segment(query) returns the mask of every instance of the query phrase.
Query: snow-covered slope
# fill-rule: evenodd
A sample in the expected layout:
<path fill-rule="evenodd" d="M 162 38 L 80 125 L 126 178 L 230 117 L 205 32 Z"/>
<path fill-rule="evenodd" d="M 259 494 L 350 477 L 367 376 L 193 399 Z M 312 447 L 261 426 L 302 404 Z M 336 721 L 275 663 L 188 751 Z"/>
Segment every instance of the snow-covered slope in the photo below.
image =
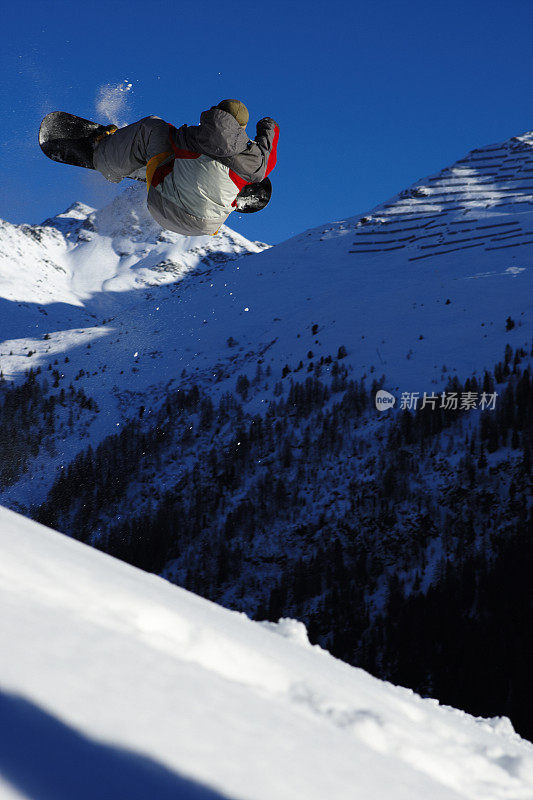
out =
<path fill-rule="evenodd" d="M 175 383 L 182 369 L 177 363 L 175 337 L 184 324 L 178 297 L 169 305 L 176 292 L 187 291 L 194 285 L 203 289 L 210 272 L 246 255 L 262 252 L 268 245 L 250 241 L 223 225 L 217 236 L 183 237 L 160 229 L 146 210 L 144 186 L 132 186 L 99 212 L 79 202 L 39 226 L 14 225 L 0 220 L 0 370 L 6 378 L 20 379 L 29 368 L 56 366 L 62 388 L 74 384 L 77 389 L 87 385 L 101 412 L 86 435 L 94 443 L 113 432 L 144 402 L 148 409 L 157 402 L 167 384 Z M 78 430 L 69 438 L 62 437 L 58 464 L 69 460 L 80 448 Z M 55 471 L 56 461 L 50 470 L 48 457 L 36 465 L 37 472 L 46 471 L 45 481 L 36 480 L 42 495 Z M 16 502 L 36 501 L 39 497 L 24 490 Z M 194 336 L 193 328 L 200 320 L 188 320 L 188 331 Z M 133 409 L 128 398 L 137 397 Z"/>
<path fill-rule="evenodd" d="M 61 303 L 84 306 L 89 311 L 98 311 L 105 296 L 105 304 L 112 309 L 114 300 L 120 308 L 120 293 L 173 281 L 202 262 L 207 263 L 211 257 L 219 261 L 249 252 L 259 252 L 265 245 L 249 242 L 243 237 L 224 226 L 217 236 L 185 237 L 161 230 L 147 211 L 145 203 L 145 190 L 139 185 L 126 190 L 104 209 L 97 211 L 77 201 L 64 212 L 46 220 L 41 226 L 2 224 L 0 235 L 0 266 L 1 296 L 8 300 L 46 305 Z"/>
<path fill-rule="evenodd" d="M 478 150 L 436 175 L 419 182 L 366 217 L 356 217 L 311 230 L 272 248 L 252 243 L 225 227 L 218 236 L 187 239 L 161 231 L 145 210 L 143 187 L 131 188 L 98 213 L 79 205 L 37 227 L 2 224 L 0 239 L 0 363 L 5 377 L 20 377 L 27 368 L 56 362 L 61 385 L 75 384 L 96 400 L 101 411 L 86 434 L 95 443 L 140 410 L 158 407 L 168 387 L 201 385 L 216 398 L 234 389 L 238 374 L 254 375 L 259 361 L 272 378 L 249 397 L 250 410 L 265 408 L 283 371 L 301 379 L 322 360 L 346 347 L 346 363 L 352 378 L 386 376 L 385 388 L 397 393 L 438 391 L 451 375 L 481 374 L 502 358 L 505 345 L 529 348 L 533 266 L 533 133 Z M 2 498 L 26 503 L 28 491 L 40 503 L 48 484 L 44 479 Z M 79 444 L 64 445 L 65 463 Z"/>
<path fill-rule="evenodd" d="M 517 737 L 507 719 L 480 720 L 380 681 L 309 645 L 303 625 L 289 620 L 263 625 L 226 610 L 6 510 L 0 508 L 2 634 L 0 756 L 1 765 L 0 796 L 4 798 L 36 797 L 40 800 L 182 798 L 234 798 L 254 800 L 357 800 L 459 800 L 519 800 L 533 797 L 533 746 Z"/>
<path fill-rule="evenodd" d="M 506 316 L 511 316 L 520 327 L 530 307 L 533 248 L 533 133 L 475 151 L 443 172 L 419 182 L 366 217 L 350 219 L 307 232 L 238 264 L 228 258 L 265 249 L 224 227 L 218 237 L 184 238 L 161 231 L 146 212 L 142 186 L 129 189 L 101 212 L 92 212 L 79 204 L 40 227 L 3 225 L 0 235 L 0 294 L 7 300 L 26 304 L 27 333 L 22 337 L 20 325 L 11 337 L 11 315 L 3 314 L 0 330 L 4 341 L 0 363 L 5 375 L 14 375 L 30 365 L 19 357 L 29 348 L 37 350 L 31 365 L 95 339 L 100 342 L 99 354 L 114 373 L 128 369 L 121 381 L 141 390 L 154 378 L 149 353 L 166 350 L 164 371 L 169 378 L 182 369 L 209 372 L 216 363 L 227 358 L 226 340 L 232 335 L 244 352 L 258 352 L 270 346 L 268 361 L 275 367 L 293 366 L 312 349 L 317 358 L 344 342 L 358 375 L 372 369 L 386 374 L 390 384 L 424 388 L 439 375 L 443 363 L 464 372 L 494 363 L 501 355 Z M 515 345 L 527 338 L 524 331 L 514 330 Z M 66 311 L 73 324 L 69 331 L 63 322 Z M 311 336 L 310 325 L 318 323 L 319 336 Z M 37 340 L 46 332 L 53 338 L 45 344 Z M 102 329 L 103 317 L 113 320 Z M 136 351 L 140 361 L 131 363 Z"/>
<path fill-rule="evenodd" d="M 153 296 L 148 291 L 181 280 L 196 270 L 200 271 L 248 253 L 260 252 L 267 245 L 249 242 L 243 237 L 223 226 L 217 236 L 189 238 L 161 230 L 146 210 L 143 186 L 130 187 L 100 212 L 78 203 L 39 226 L 14 225 L 0 220 L 0 306 L 2 310 L 0 328 L 5 350 L 14 351 L 9 362 L 2 362 L 5 374 L 15 375 L 37 363 L 20 362 L 20 355 L 27 357 L 28 341 L 42 340 L 45 333 L 53 337 L 46 345 L 36 345 L 40 363 L 47 354 L 55 355 L 108 332 L 101 327 L 103 318 L 128 313 L 139 304 L 148 311 L 152 306 L 143 302 Z"/>

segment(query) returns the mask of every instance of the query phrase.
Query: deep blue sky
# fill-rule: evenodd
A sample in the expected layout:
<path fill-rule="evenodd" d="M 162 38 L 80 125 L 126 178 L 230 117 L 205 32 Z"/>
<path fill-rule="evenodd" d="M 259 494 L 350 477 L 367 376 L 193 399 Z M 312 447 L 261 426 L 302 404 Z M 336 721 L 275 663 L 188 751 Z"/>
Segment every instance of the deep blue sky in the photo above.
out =
<path fill-rule="evenodd" d="M 93 119 L 99 86 L 130 80 L 128 122 L 152 113 L 176 124 L 197 124 L 200 111 L 227 97 L 238 97 L 248 105 L 253 123 L 263 116 L 273 116 L 280 124 L 279 162 L 274 174 L 275 194 L 268 209 L 259 214 L 230 219 L 230 224 L 248 237 L 274 243 L 310 227 L 363 212 L 423 176 L 436 171 L 476 147 L 533 129 L 532 79 L 533 73 L 533 2 L 529 0 L 396 0 L 331 2 L 189 3 L 154 0 L 97 0 L 93 2 L 20 0 L 8 4 L 3 11 L 0 162 L 3 188 L 0 198 L 0 216 L 12 222 L 39 222 L 79 199 L 99 207 L 117 191 L 96 174 L 47 161 L 35 141 L 41 116 L 52 110 L 67 110 Z"/>

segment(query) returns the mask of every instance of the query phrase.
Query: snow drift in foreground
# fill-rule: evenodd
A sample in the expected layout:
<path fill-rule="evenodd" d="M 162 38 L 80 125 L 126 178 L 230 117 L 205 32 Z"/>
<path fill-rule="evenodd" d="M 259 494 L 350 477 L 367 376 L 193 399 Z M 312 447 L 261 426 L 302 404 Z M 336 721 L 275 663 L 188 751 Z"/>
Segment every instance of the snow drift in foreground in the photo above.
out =
<path fill-rule="evenodd" d="M 0 755 L 2 761 L 1 798 L 30 797 L 45 800 L 207 798 L 378 800 L 531 798 L 533 794 L 533 746 L 517 737 L 507 719 L 481 720 L 382 682 L 308 644 L 304 626 L 292 620 L 258 624 L 13 513 L 0 508 L 2 636 Z"/>

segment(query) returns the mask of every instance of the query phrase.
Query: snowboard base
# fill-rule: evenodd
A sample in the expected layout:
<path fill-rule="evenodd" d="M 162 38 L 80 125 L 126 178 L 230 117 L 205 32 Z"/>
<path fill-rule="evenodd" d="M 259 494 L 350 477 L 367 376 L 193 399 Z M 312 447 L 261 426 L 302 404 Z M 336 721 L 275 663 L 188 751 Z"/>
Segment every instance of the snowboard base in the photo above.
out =
<path fill-rule="evenodd" d="M 39 131 L 39 144 L 44 154 L 49 158 L 57 162 L 85 168 L 94 169 L 92 162 L 85 153 L 80 141 L 94 133 L 103 126 L 92 121 L 63 112 L 52 112 L 43 119 Z"/>
<path fill-rule="evenodd" d="M 254 213 L 265 208 L 270 200 L 272 193 L 272 185 L 270 180 L 267 176 L 262 182 L 247 185 L 243 187 L 237 196 L 236 201 L 236 210 L 240 213 Z"/>

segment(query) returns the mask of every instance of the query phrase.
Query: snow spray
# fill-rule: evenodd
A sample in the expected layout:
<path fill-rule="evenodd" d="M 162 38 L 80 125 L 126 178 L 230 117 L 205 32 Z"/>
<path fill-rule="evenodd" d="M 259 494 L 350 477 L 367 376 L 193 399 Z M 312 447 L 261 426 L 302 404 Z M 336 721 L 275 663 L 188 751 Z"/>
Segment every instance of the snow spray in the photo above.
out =
<path fill-rule="evenodd" d="M 124 79 L 122 82 L 115 84 L 104 84 L 99 88 L 95 103 L 96 110 L 99 121 L 106 121 L 114 124 L 120 127 L 124 127 L 127 123 L 126 116 L 129 110 L 128 95 L 132 88 L 132 83 Z"/>

